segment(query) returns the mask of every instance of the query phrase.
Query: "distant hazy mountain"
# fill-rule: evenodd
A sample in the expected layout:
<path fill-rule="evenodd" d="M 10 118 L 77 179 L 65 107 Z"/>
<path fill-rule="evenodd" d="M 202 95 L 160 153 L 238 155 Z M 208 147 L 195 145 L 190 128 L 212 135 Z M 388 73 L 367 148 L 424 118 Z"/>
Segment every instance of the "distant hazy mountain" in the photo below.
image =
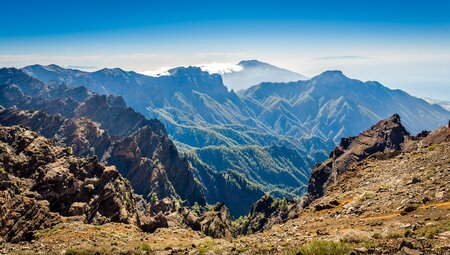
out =
<path fill-rule="evenodd" d="M 400 90 L 392 90 L 376 82 L 363 82 L 349 78 L 338 71 L 325 72 L 309 80 L 284 83 L 275 83 L 265 82 L 237 93 L 229 91 L 218 74 L 210 74 L 197 67 L 182 67 L 169 70 L 169 75 L 151 77 L 118 69 L 103 69 L 92 73 L 70 70 L 62 75 L 52 67 L 30 66 L 23 70 L 49 84 L 64 82 L 71 86 L 84 85 L 96 92 L 123 96 L 127 104 L 148 117 L 160 119 L 165 125 L 168 133 L 176 142 L 178 148 L 182 148 L 198 165 L 210 167 L 213 171 L 220 172 L 234 170 L 256 185 L 276 194 L 302 194 L 305 186 L 301 185 L 314 163 L 321 161 L 328 157 L 328 153 L 343 136 L 355 135 L 368 128 L 374 123 L 395 113 L 399 113 L 409 132 L 416 133 L 425 129 L 430 130 L 443 125 L 450 119 L 450 113 L 438 105 L 431 105 Z M 260 66 L 259 62 L 251 61 L 243 64 L 249 66 L 253 64 Z"/>
<path fill-rule="evenodd" d="M 449 111 L 450 111 L 450 101 L 444 100 L 439 100 L 428 98 L 422 98 L 426 101 L 431 104 L 435 104 L 439 105 L 445 109 Z"/>
<path fill-rule="evenodd" d="M 253 85 L 256 85 L 262 82 L 286 82 L 302 80 L 306 80 L 308 78 L 302 75 L 267 63 L 261 62 L 257 60 L 245 60 L 238 63 L 241 68 L 222 73 L 223 80 L 225 85 L 236 90 L 245 89 Z"/>

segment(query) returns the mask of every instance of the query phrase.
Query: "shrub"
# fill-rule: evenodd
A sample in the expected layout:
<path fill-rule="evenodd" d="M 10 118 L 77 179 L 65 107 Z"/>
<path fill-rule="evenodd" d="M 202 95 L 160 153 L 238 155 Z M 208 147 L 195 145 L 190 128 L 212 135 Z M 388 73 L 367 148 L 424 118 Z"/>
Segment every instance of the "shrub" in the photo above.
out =
<path fill-rule="evenodd" d="M 396 230 L 391 232 L 386 236 L 386 237 L 390 239 L 404 238 L 405 237 L 409 236 L 411 234 L 410 230 Z"/>
<path fill-rule="evenodd" d="M 363 202 L 367 200 L 372 198 L 373 196 L 373 194 L 369 192 L 364 192 L 364 193 L 359 199 L 359 201 Z"/>
<path fill-rule="evenodd" d="M 151 249 L 150 245 L 149 245 L 145 243 L 141 245 L 141 250 L 147 253 L 148 254 L 151 250 Z"/>
<path fill-rule="evenodd" d="M 349 253 L 353 247 L 349 244 L 344 242 L 336 242 L 324 240 L 316 240 L 308 243 L 300 247 L 297 251 L 297 253 L 299 253 L 303 255 L 345 255 Z"/>
<path fill-rule="evenodd" d="M 428 239 L 432 239 L 436 237 L 438 235 L 443 232 L 450 231 L 450 222 L 447 222 L 441 225 L 425 226 L 418 229 L 417 229 L 416 233 L 419 235 L 424 237 Z"/>
<path fill-rule="evenodd" d="M 74 154 L 73 153 L 73 148 L 72 147 L 68 147 L 67 149 L 67 153 L 70 155 Z"/>
<path fill-rule="evenodd" d="M 65 255 L 93 255 L 94 253 L 81 249 L 70 248 L 66 250 Z"/>
<path fill-rule="evenodd" d="M 434 143 L 428 146 L 429 151 L 430 150 L 434 150 L 437 146 L 438 148 L 438 144 L 434 144 Z"/>
<path fill-rule="evenodd" d="M 150 201 L 155 204 L 158 203 L 159 200 L 157 194 L 155 193 L 151 193 L 150 196 Z"/>
<path fill-rule="evenodd" d="M 198 216 L 200 216 L 202 212 L 201 213 L 202 209 L 201 207 L 196 201 L 193 206 L 191 208 L 194 213 Z"/>
<path fill-rule="evenodd" d="M 373 239 L 378 239 L 382 238 L 381 234 L 379 233 L 374 233 L 372 236 Z"/>
<path fill-rule="evenodd" d="M 89 184 L 85 186 L 86 191 L 88 192 L 92 192 L 95 188 L 96 187 L 92 184 Z"/>
<path fill-rule="evenodd" d="M 0 174 L 5 174 L 6 172 L 4 168 L 0 167 Z"/>
<path fill-rule="evenodd" d="M 207 253 L 209 249 L 206 247 L 202 247 L 198 248 L 198 250 L 199 254 L 203 254 Z"/>

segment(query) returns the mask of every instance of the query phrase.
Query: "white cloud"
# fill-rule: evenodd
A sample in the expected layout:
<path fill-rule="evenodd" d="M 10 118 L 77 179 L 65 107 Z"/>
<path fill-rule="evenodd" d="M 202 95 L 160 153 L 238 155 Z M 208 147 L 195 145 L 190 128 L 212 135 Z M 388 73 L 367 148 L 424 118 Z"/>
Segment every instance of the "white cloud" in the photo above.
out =
<path fill-rule="evenodd" d="M 243 67 L 239 65 L 230 63 L 220 63 L 214 62 L 212 63 L 196 64 L 191 66 L 193 66 L 200 67 L 202 71 L 205 71 L 211 74 L 215 73 L 220 74 L 230 73 L 233 72 L 238 72 L 243 70 Z M 140 73 L 146 75 L 155 77 L 159 76 L 170 75 L 169 70 L 176 67 L 174 66 L 164 66 L 159 68 L 151 70 L 138 71 L 138 73 Z M 184 65 L 179 65 L 181 66 L 175 66 L 177 67 L 188 67 Z"/>
<path fill-rule="evenodd" d="M 170 73 L 168 71 L 174 67 L 164 66 L 159 68 L 151 70 L 137 71 L 139 73 L 149 76 L 157 77 L 160 76 L 170 75 Z"/>
<path fill-rule="evenodd" d="M 218 63 L 215 62 L 206 64 L 195 65 L 198 66 L 204 71 L 206 71 L 211 74 L 214 73 L 222 74 L 234 72 L 238 72 L 243 70 L 243 67 L 239 65 L 230 63 Z"/>

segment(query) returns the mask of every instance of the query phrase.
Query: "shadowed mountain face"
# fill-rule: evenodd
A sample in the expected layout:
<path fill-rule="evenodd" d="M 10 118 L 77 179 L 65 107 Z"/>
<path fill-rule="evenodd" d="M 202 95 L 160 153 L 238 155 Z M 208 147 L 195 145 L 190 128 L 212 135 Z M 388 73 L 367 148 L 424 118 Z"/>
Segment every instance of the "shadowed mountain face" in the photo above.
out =
<path fill-rule="evenodd" d="M 63 82 L 71 86 L 84 85 L 96 92 L 121 95 L 129 105 L 146 116 L 159 119 L 165 124 L 168 133 L 181 149 L 207 165 L 216 172 L 232 169 L 244 174 L 247 179 L 263 186 L 265 190 L 278 194 L 302 194 L 306 183 L 299 186 L 314 164 L 327 158 L 327 154 L 343 136 L 355 135 L 371 126 L 371 124 L 396 113 L 400 114 L 406 127 L 410 132 L 415 133 L 425 129 L 430 130 L 442 125 L 442 121 L 450 118 L 450 113 L 438 106 L 431 105 L 400 90 L 391 90 L 376 82 L 363 82 L 349 78 L 338 71 L 328 71 L 309 80 L 286 83 L 262 83 L 236 94 L 225 87 L 220 76 L 216 74 L 211 75 L 195 67 L 170 69 L 170 76 L 150 77 L 117 69 L 104 69 L 92 73 L 70 70 L 62 75 L 57 75 L 61 69 L 54 66 L 30 66 L 22 70 L 50 84 Z M 249 66 L 260 65 L 251 61 L 242 64 Z"/>

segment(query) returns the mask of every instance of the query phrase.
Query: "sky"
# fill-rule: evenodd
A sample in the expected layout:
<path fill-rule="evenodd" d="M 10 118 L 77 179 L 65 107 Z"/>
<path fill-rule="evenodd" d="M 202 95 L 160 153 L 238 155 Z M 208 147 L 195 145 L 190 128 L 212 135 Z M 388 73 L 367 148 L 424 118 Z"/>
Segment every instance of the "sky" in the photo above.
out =
<path fill-rule="evenodd" d="M 323 0 L 307 1 L 260 0 L 256 1 L 235 0 L 219 1 L 134 1 L 96 0 L 84 1 L 23 0 L 19 1 L 0 0 L 2 12 L 0 16 L 0 66 L 21 67 L 32 64 L 53 64 L 85 70 L 94 70 L 106 67 L 119 67 L 124 69 L 145 72 L 183 65 L 199 65 L 211 63 L 233 64 L 245 59 L 258 59 L 312 77 L 326 70 L 342 70 L 347 76 L 363 80 L 376 80 L 389 87 L 402 89 L 415 96 L 450 100 L 450 1 L 443 0 L 427 1 L 404 0 L 328 1 Z"/>

